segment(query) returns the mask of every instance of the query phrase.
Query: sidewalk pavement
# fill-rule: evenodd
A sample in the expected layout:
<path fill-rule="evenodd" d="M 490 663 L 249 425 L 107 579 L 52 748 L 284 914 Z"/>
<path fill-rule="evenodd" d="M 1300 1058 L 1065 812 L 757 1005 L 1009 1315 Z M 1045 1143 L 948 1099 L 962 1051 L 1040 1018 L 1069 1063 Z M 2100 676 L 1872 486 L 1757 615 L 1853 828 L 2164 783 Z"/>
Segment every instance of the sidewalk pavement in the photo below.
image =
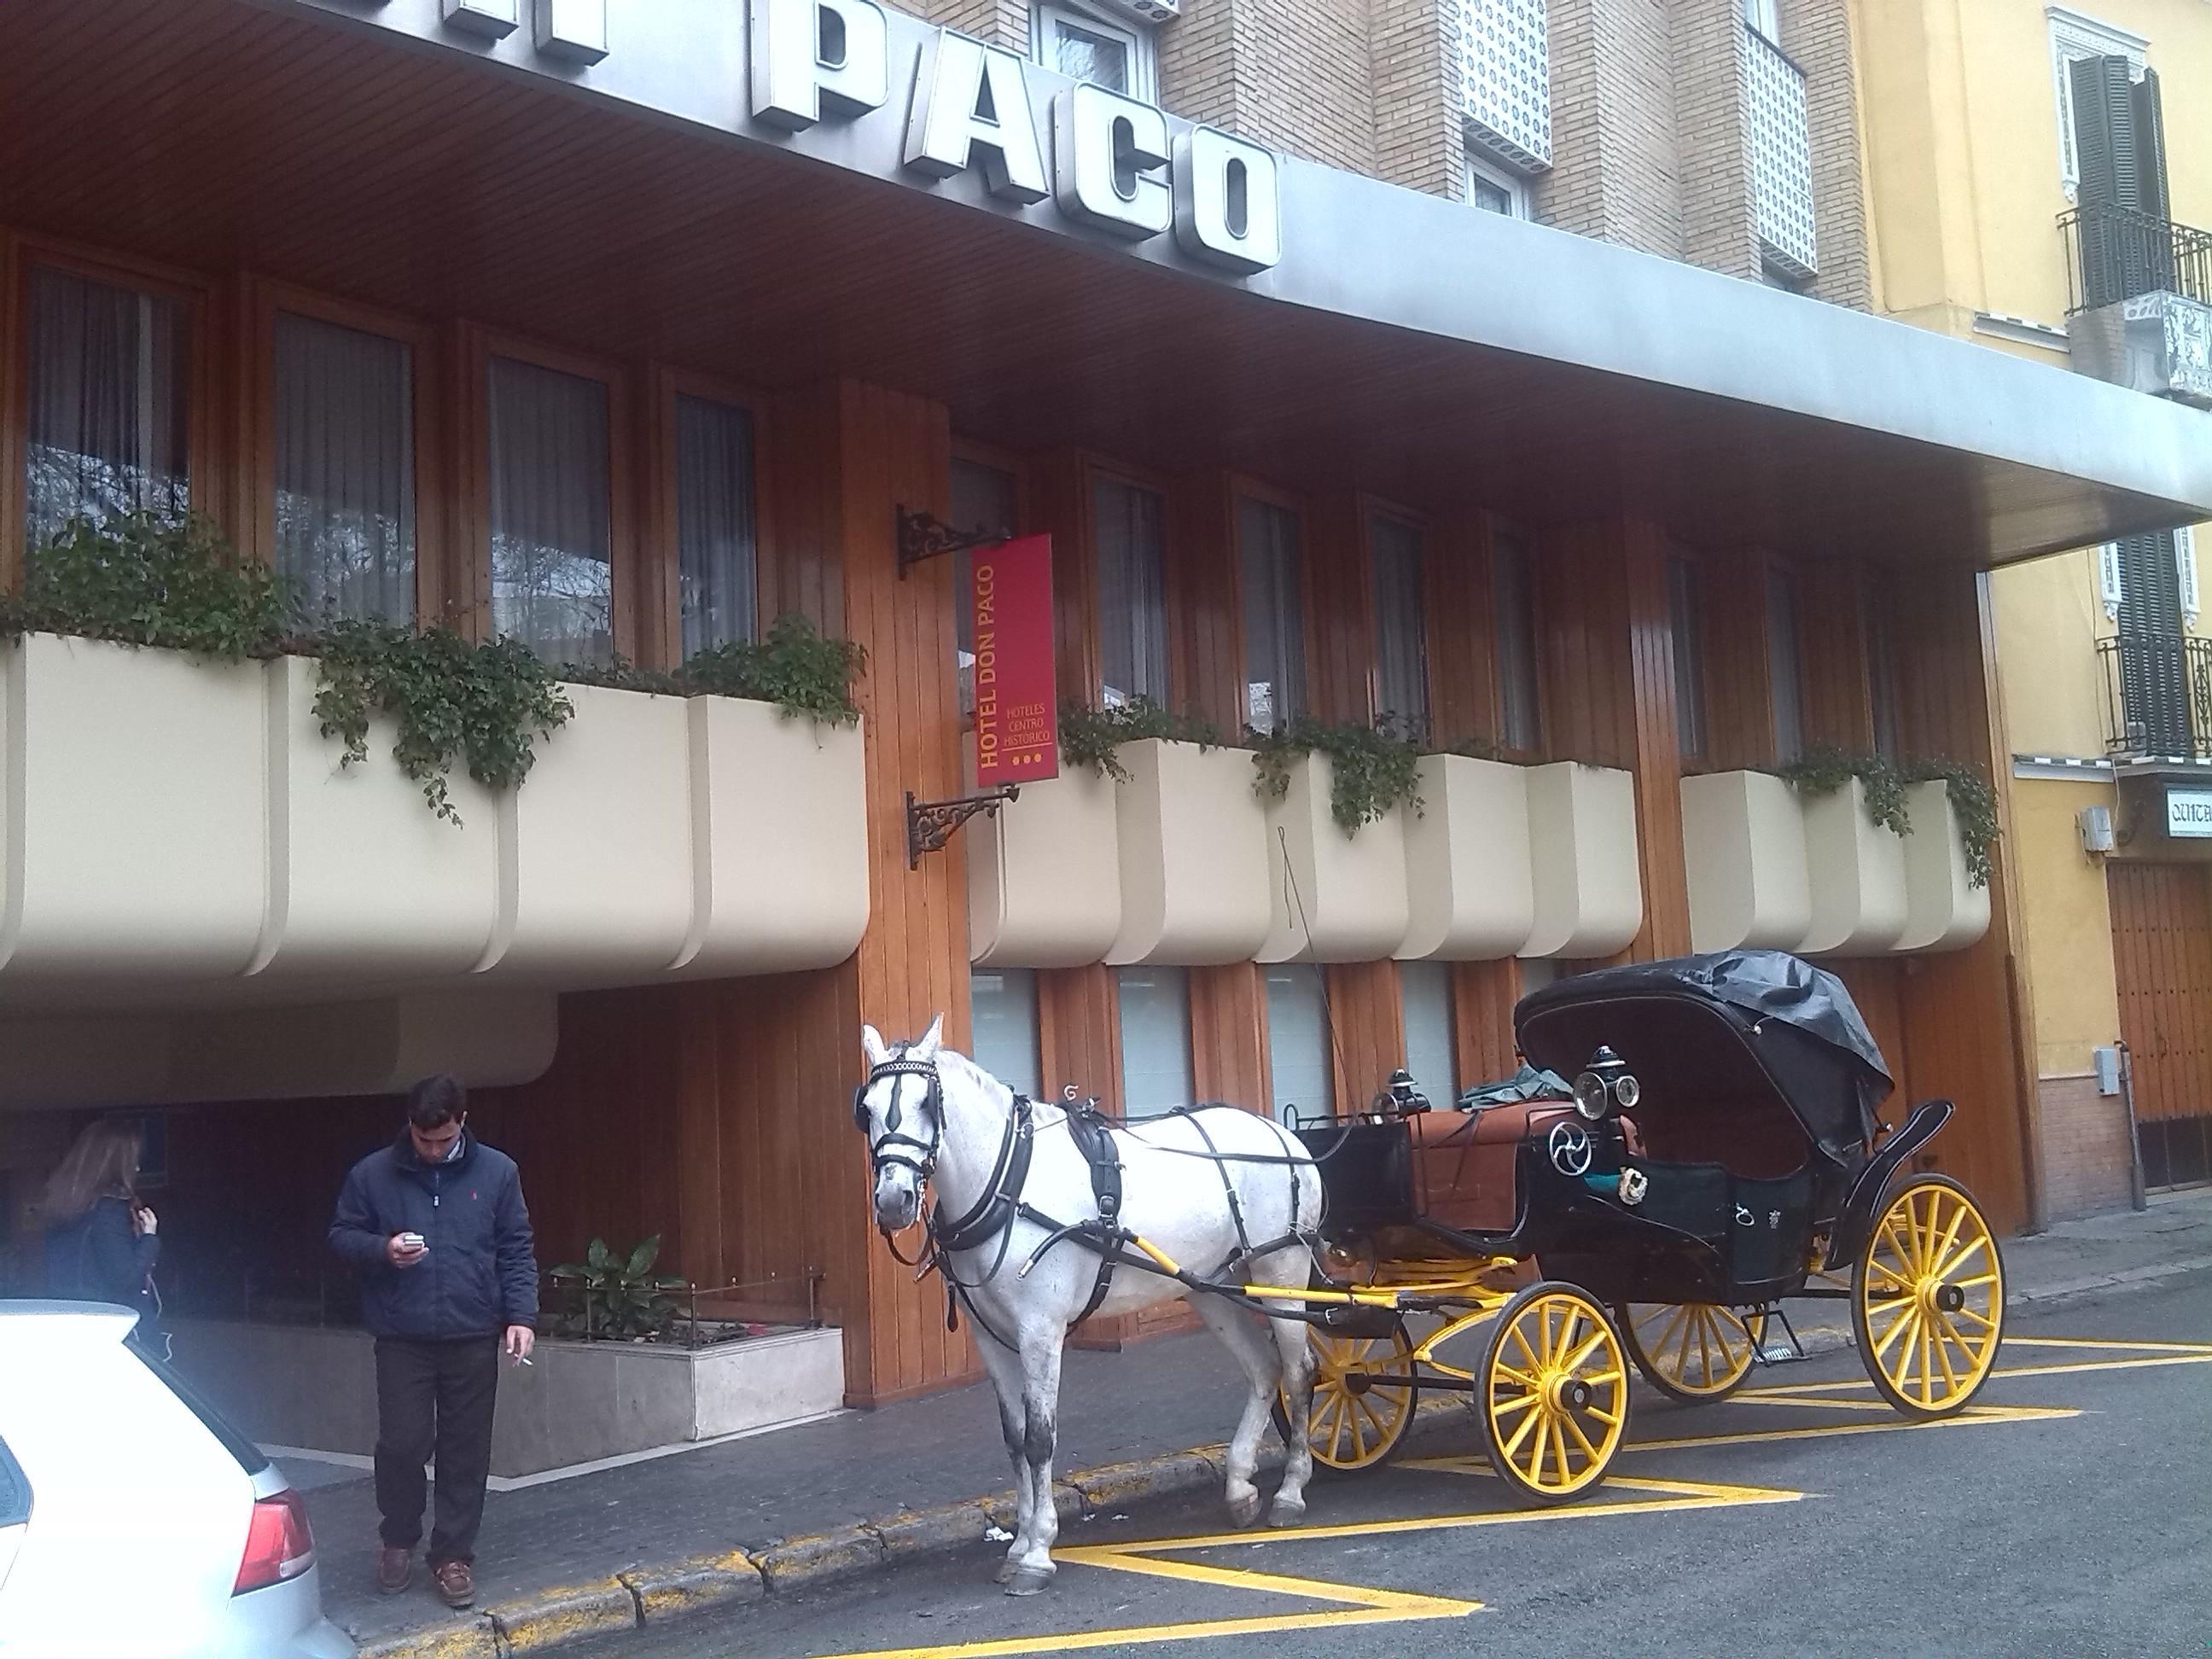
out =
<path fill-rule="evenodd" d="M 973 1543 L 1012 1508 L 995 1412 L 986 1384 L 947 1394 L 489 1494 L 477 1567 L 480 1608 L 456 1615 L 436 1604 L 422 1571 L 407 1593 L 382 1599 L 371 1585 L 376 1521 L 372 1482 L 358 1470 L 286 1462 L 307 1497 L 319 1550 L 325 1610 L 377 1659 L 471 1659 L 523 1653 L 872 1571 L 891 1561 Z M 1059 1443 L 1062 1516 L 1120 1512 L 1148 1498 L 1220 1484 L 1220 1441 L 1232 1425 L 1243 1384 L 1226 1352 L 1202 1333 L 1163 1340 L 1120 1353 L 1069 1352 L 1065 1370 Z M 2004 1245 L 2011 1306 L 2044 1308 L 2093 1302 L 2212 1271 L 2212 1190 L 2154 1199 L 2149 1209 L 2073 1221 Z M 1850 1323 L 1842 1303 L 1808 1302 L 1790 1311 L 1808 1352 L 1847 1346 Z"/>

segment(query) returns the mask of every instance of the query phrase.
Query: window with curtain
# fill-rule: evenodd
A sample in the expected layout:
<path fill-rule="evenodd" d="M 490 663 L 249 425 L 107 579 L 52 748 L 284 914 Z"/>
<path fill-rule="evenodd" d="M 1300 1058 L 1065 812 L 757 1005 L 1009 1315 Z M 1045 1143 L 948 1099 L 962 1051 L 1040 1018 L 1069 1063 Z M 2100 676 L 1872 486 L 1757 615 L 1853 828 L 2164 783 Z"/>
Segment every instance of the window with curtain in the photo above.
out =
<path fill-rule="evenodd" d="M 1378 712 L 1397 716 L 1411 732 L 1425 736 L 1431 724 L 1425 607 L 1424 537 L 1418 526 L 1380 514 L 1370 522 L 1370 542 L 1374 569 L 1376 629 Z"/>
<path fill-rule="evenodd" d="M 1237 526 L 1243 610 L 1247 725 L 1260 732 L 1276 731 L 1304 711 L 1306 700 L 1302 539 L 1298 516 L 1294 510 L 1270 502 L 1244 497 L 1237 502 Z"/>
<path fill-rule="evenodd" d="M 26 453 L 27 528 L 33 547 L 55 535 L 76 516 L 98 520 L 140 508 L 179 517 L 189 509 L 190 316 L 182 301 L 35 265 L 30 272 L 27 340 L 28 393 Z"/>
<path fill-rule="evenodd" d="M 1334 1109 L 1331 1036 L 1322 966 L 1308 963 L 1278 963 L 1264 967 L 1273 1114 L 1281 1120 L 1288 1108 L 1295 1106 L 1302 1118 L 1324 1115 Z"/>
<path fill-rule="evenodd" d="M 1188 975 L 1185 969 L 1145 966 L 1116 970 L 1124 1111 L 1131 1118 L 1157 1115 L 1194 1103 L 1194 1093 Z"/>
<path fill-rule="evenodd" d="M 605 383 L 495 356 L 490 360 L 489 409 L 492 610 L 495 631 L 520 638 L 550 663 L 605 664 L 613 659 L 610 395 Z"/>
<path fill-rule="evenodd" d="M 1407 1069 L 1424 1095 L 1439 1109 L 1453 1103 L 1459 1095 L 1450 964 L 1441 962 L 1407 962 L 1400 964 Z"/>
<path fill-rule="evenodd" d="M 1501 735 L 1505 747 L 1523 753 L 1535 751 L 1542 745 L 1534 575 L 1527 544 L 1518 538 L 1501 532 L 1492 541 L 1494 625 L 1501 711 Z"/>
<path fill-rule="evenodd" d="M 1150 33 L 1128 22 L 1074 3 L 1042 3 L 1034 9 L 1031 31 L 1039 62 L 1075 80 L 1092 82 L 1115 92 L 1151 101 L 1155 96 L 1156 55 Z"/>
<path fill-rule="evenodd" d="M 1165 706 L 1170 700 L 1165 563 L 1165 501 L 1156 492 L 1114 477 L 1096 478 L 1092 489 L 1103 702 L 1113 708 L 1141 696 Z"/>
<path fill-rule="evenodd" d="M 1014 473 L 979 462 L 955 458 L 951 472 L 951 525 L 957 529 L 997 535 L 1018 529 L 1018 486 Z M 969 601 L 970 554 L 963 550 L 955 555 L 954 596 L 958 705 L 963 716 L 972 715 L 975 705 L 973 618 Z"/>
<path fill-rule="evenodd" d="M 1766 574 L 1768 637 L 1776 757 L 1779 763 L 1796 759 L 1803 753 L 1802 649 L 1797 586 L 1794 574 L 1780 566 L 1769 565 Z"/>
<path fill-rule="evenodd" d="M 1894 761 L 1902 756 L 1899 733 L 1899 697 L 1893 645 L 1886 608 L 1869 580 L 1863 592 L 1862 601 L 1875 748 L 1876 753 Z"/>
<path fill-rule="evenodd" d="M 744 408 L 681 394 L 676 399 L 677 511 L 682 652 L 685 658 L 713 647 L 755 639 L 757 633 L 755 452 L 752 415 Z"/>
<path fill-rule="evenodd" d="M 413 352 L 402 340 L 279 311 L 274 329 L 275 538 L 278 568 L 297 583 L 309 618 L 352 617 L 411 623 L 416 613 L 416 524 Z"/>
<path fill-rule="evenodd" d="M 1036 970 L 1023 969 L 971 969 L 973 1060 L 1008 1087 L 1035 1098 L 1042 1097 L 1041 1043 Z"/>
<path fill-rule="evenodd" d="M 1707 746 L 1707 720 L 1699 568 L 1689 559 L 1670 558 L 1667 565 L 1674 664 L 1678 741 L 1682 757 L 1688 760 L 1705 757 Z"/>

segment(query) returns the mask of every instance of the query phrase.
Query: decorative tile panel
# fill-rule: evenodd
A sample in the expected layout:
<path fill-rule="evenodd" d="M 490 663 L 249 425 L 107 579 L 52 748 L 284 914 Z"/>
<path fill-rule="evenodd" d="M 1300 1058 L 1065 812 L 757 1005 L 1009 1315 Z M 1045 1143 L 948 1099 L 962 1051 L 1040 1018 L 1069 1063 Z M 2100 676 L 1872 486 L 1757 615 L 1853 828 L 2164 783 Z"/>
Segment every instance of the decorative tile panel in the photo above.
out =
<path fill-rule="evenodd" d="M 1455 26 L 1468 140 L 1523 170 L 1547 170 L 1553 162 L 1546 0 L 1443 0 L 1448 31 Z"/>
<path fill-rule="evenodd" d="M 1798 278 L 1814 276 L 1818 270 L 1805 84 L 1802 72 L 1764 34 L 1747 26 L 1745 32 L 1749 62 L 1750 129 L 1756 233 L 1767 258 L 1784 272 Z"/>

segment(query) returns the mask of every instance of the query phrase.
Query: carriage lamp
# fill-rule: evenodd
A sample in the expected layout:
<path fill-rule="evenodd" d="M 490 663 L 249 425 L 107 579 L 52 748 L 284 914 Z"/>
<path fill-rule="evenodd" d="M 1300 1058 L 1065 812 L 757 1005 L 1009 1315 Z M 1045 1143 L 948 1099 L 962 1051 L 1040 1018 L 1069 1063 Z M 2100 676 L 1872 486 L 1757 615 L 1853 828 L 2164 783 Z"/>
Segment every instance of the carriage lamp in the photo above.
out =
<path fill-rule="evenodd" d="M 1389 1110 L 1401 1115 L 1425 1112 L 1431 1109 L 1431 1103 L 1419 1089 L 1408 1072 L 1401 1068 L 1394 1071 L 1388 1081 L 1384 1095 Z"/>
<path fill-rule="evenodd" d="M 1574 1103 L 1580 1115 L 1591 1121 L 1603 1121 L 1615 1109 L 1632 1111 L 1640 1101 L 1640 1086 L 1619 1056 L 1609 1047 L 1601 1046 L 1594 1054 L 1573 1086 Z"/>

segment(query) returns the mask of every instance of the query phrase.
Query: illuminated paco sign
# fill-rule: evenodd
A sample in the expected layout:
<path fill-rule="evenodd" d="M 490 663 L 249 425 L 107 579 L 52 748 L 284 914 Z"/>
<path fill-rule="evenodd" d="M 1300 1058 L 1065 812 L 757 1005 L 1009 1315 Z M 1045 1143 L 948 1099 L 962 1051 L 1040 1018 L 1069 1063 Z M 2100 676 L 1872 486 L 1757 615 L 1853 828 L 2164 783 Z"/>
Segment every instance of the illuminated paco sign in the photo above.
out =
<path fill-rule="evenodd" d="M 908 168 L 939 179 L 974 170 L 992 196 L 1028 206 L 1050 198 L 1066 216 L 1134 243 L 1167 234 L 1190 258 L 1242 275 L 1271 269 L 1282 257 L 1278 161 L 1272 151 L 1206 125 L 1175 137 L 1161 109 L 1085 82 L 1054 95 L 1048 133 L 1039 131 L 1020 56 L 949 30 L 939 30 L 915 60 L 902 159 Z M 750 0 L 750 106 L 754 118 L 797 132 L 830 118 L 852 118 L 884 106 L 891 92 L 887 18 L 872 0 Z"/>

